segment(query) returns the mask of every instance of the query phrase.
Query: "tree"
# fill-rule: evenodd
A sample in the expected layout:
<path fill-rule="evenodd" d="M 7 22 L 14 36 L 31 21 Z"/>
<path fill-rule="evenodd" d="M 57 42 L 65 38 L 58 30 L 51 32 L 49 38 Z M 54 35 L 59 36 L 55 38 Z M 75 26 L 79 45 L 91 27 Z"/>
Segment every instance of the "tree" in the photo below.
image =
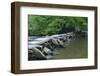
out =
<path fill-rule="evenodd" d="M 78 28 L 83 31 L 87 31 L 87 26 L 88 22 L 87 17 L 79 17 L 65 16 L 43 16 L 33 15 L 29 15 L 28 18 L 28 31 L 29 37 L 31 35 L 38 36 L 51 35 L 55 34 L 64 33 L 72 31 L 76 31 L 76 28 Z"/>

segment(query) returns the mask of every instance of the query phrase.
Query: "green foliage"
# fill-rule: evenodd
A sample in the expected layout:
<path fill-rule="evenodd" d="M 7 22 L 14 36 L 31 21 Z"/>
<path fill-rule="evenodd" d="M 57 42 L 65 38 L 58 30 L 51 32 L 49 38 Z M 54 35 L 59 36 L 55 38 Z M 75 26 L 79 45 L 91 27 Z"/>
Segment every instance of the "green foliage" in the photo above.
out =
<path fill-rule="evenodd" d="M 87 17 L 78 17 L 64 16 L 43 16 L 33 15 L 29 15 L 28 18 L 28 32 L 29 36 L 32 35 L 39 36 L 46 35 L 50 35 L 55 34 L 64 33 L 72 31 L 77 31 L 79 30 L 83 31 L 87 31 L 87 26 L 88 22 L 87 21 Z"/>

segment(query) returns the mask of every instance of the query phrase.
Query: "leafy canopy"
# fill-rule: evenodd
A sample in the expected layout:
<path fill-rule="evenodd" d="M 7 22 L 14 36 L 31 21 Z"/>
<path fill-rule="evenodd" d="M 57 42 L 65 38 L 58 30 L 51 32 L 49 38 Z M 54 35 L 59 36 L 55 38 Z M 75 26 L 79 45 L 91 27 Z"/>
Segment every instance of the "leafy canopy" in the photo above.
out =
<path fill-rule="evenodd" d="M 28 15 L 28 35 L 31 36 L 29 35 L 40 36 L 49 35 L 63 33 L 67 33 L 67 32 L 80 30 L 83 31 L 87 31 L 87 27 L 88 23 L 87 17 L 79 17 L 65 16 L 44 16 L 40 15 L 42 16 L 34 15 Z"/>

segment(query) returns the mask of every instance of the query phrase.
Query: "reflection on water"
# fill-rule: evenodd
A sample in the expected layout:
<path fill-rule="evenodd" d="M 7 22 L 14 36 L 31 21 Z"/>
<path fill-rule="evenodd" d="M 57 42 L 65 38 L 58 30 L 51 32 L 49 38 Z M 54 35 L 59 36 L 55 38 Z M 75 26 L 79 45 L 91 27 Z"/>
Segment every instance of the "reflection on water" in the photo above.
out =
<path fill-rule="evenodd" d="M 87 58 L 88 56 L 88 48 L 87 43 L 88 45 L 87 41 L 87 37 L 82 37 L 84 38 L 80 37 L 82 38 L 77 38 L 71 41 L 69 42 L 71 43 L 67 43 L 66 41 L 65 46 L 64 48 L 58 48 L 55 50 L 59 51 L 60 54 L 53 57 L 53 59 L 67 59 L 80 58 Z"/>

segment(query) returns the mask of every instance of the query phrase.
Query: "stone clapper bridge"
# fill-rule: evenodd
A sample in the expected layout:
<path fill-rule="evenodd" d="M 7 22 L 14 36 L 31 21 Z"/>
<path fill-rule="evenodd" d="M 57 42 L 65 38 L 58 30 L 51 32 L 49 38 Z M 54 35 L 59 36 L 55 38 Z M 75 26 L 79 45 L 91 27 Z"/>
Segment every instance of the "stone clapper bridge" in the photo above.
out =
<path fill-rule="evenodd" d="M 69 42 L 71 39 L 75 37 L 75 33 L 74 32 L 70 32 L 68 33 L 62 34 L 58 34 L 50 36 L 46 36 L 41 38 L 37 38 L 33 40 L 28 42 L 28 50 L 29 60 L 45 60 L 53 58 L 54 55 L 61 54 L 55 49 L 59 47 L 61 48 L 62 47 L 63 49 L 65 42 Z"/>

